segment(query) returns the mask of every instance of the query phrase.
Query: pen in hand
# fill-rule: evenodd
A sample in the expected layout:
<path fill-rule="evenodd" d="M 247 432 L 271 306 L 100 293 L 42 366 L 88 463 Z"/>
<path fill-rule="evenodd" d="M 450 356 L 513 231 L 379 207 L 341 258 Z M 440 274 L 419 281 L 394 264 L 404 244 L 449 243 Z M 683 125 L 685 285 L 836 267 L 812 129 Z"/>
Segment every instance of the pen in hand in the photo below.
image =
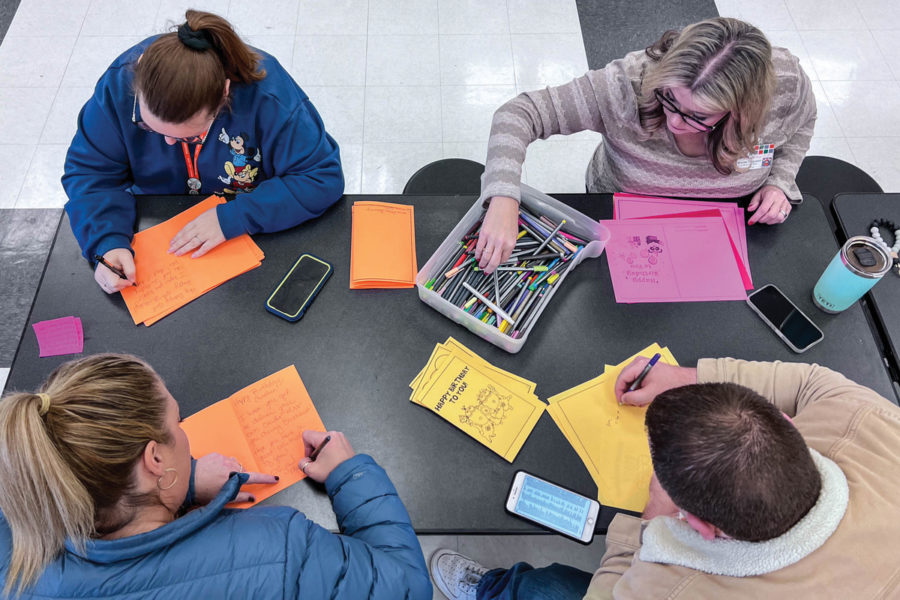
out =
<path fill-rule="evenodd" d="M 94 258 L 98 262 L 117 275 L 120 279 L 128 280 L 128 278 L 122 270 L 114 266 L 110 263 L 101 255 L 97 254 Z M 132 286 L 137 286 L 137 282 L 132 282 Z"/>
<path fill-rule="evenodd" d="M 332 436 L 327 435 L 319 446 L 315 448 L 308 458 L 309 458 L 309 462 L 315 461 L 318 456 L 326 445 L 330 442 Z"/>
<path fill-rule="evenodd" d="M 627 392 L 632 392 L 640 388 L 642 382 L 647 375 L 660 358 L 662 354 L 656 353 L 650 360 L 635 380 L 631 383 L 627 389 Z"/>

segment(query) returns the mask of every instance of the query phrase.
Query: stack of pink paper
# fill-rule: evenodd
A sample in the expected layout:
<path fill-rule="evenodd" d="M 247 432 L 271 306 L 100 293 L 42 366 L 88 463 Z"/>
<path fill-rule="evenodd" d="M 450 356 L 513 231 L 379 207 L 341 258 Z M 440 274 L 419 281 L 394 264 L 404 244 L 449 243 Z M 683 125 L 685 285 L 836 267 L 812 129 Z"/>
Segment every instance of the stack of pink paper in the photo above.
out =
<path fill-rule="evenodd" d="M 615 220 L 602 222 L 612 233 L 606 249 L 616 300 L 621 303 L 691 301 L 741 300 L 746 298 L 746 290 L 753 288 L 749 267 L 743 209 L 732 203 L 682 200 L 621 194 L 615 194 L 614 199 Z"/>
<path fill-rule="evenodd" d="M 83 326 L 80 318 L 72 316 L 34 323 L 33 326 L 39 346 L 39 357 L 45 357 L 81 353 L 83 349 Z"/>

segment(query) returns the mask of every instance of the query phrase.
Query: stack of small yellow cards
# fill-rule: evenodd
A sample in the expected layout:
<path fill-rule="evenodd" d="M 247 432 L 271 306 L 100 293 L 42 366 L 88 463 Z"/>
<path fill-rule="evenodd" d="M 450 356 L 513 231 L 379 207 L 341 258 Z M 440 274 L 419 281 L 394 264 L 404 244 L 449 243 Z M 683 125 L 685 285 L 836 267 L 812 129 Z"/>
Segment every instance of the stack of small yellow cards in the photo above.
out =
<path fill-rule="evenodd" d="M 661 355 L 660 362 L 678 365 L 670 351 L 655 343 L 615 366 L 607 365 L 603 374 L 549 399 L 548 411 L 574 449 L 581 458 L 598 487 L 598 499 L 602 504 L 639 512 L 645 508 L 649 495 L 648 491 L 652 468 L 644 422 L 646 407 L 619 405 L 615 396 L 615 382 L 621 371 L 637 356 L 651 357 L 658 351 Z"/>
<path fill-rule="evenodd" d="M 512 463 L 546 407 L 533 392 L 537 384 L 491 365 L 451 337 L 445 343 L 436 345 L 427 365 L 410 384 L 413 391 L 409 400 L 434 412 Z"/>

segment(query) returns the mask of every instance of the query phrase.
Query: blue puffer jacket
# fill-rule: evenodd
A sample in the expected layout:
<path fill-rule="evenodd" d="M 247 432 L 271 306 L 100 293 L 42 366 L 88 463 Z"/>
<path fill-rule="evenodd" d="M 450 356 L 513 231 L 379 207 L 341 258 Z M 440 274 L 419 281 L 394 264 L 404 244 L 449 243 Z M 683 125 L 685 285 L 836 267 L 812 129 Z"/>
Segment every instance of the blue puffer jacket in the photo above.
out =
<path fill-rule="evenodd" d="M 407 513 L 386 473 L 369 456 L 359 455 L 337 466 L 325 483 L 342 535 L 333 534 L 305 518 L 303 514 L 288 507 L 257 507 L 246 510 L 226 509 L 225 504 L 235 497 L 247 474 L 234 474 L 211 503 L 151 532 L 113 541 L 91 540 L 82 553 L 68 543 L 65 552 L 48 567 L 36 583 L 19 597 L 24 598 L 185 599 L 198 600 L 226 598 L 253 599 L 340 599 L 431 600 L 432 588 L 421 550 Z M 11 549 L 11 536 L 7 523 L 0 514 L 0 587 L 5 580 Z"/>

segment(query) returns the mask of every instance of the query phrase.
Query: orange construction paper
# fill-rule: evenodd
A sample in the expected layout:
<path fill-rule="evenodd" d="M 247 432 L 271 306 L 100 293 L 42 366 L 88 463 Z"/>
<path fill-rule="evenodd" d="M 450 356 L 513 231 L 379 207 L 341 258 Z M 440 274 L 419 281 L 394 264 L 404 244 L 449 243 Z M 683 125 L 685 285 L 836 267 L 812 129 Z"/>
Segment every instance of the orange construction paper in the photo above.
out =
<path fill-rule="evenodd" d="M 132 245 L 135 255 L 136 279 L 139 286 L 124 288 L 121 293 L 136 325 L 143 322 L 148 326 L 228 280 L 259 266 L 264 254 L 246 233 L 221 244 L 202 257 L 191 258 L 190 253 L 179 257 L 168 253 L 170 241 L 186 224 L 207 210 L 225 202 L 223 198 L 212 196 L 161 224 L 136 233 Z"/>
<path fill-rule="evenodd" d="M 189 439 L 192 455 L 198 457 L 214 452 L 235 457 L 246 472 L 256 472 L 280 476 L 280 481 L 275 484 L 246 485 L 243 489 L 252 493 L 258 502 L 292 485 L 306 477 L 297 465 L 305 453 L 301 435 L 307 429 L 325 431 L 324 426 L 294 365 L 281 370 L 194 414 L 183 421 L 182 426 Z M 255 503 L 238 503 L 234 506 L 247 507 Z"/>
<path fill-rule="evenodd" d="M 350 273 L 350 289 L 381 288 L 413 288 L 417 270 L 415 243 L 414 214 L 413 206 L 379 202 L 361 201 L 355 203 L 352 208 L 351 256 Z"/>

